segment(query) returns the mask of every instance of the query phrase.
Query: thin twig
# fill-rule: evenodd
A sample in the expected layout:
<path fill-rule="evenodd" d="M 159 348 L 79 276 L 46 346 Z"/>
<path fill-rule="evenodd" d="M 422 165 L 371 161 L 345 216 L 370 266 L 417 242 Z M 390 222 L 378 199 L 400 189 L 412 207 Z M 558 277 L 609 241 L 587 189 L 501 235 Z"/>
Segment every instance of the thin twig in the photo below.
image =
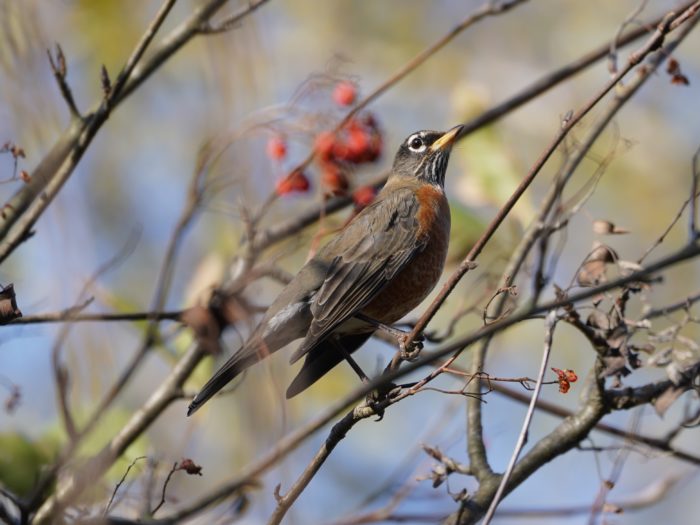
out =
<path fill-rule="evenodd" d="M 13 325 L 34 324 L 73 322 L 113 322 L 136 321 L 160 321 L 165 320 L 176 321 L 180 320 L 184 310 L 168 311 L 157 312 L 153 311 L 132 312 L 118 313 L 95 313 L 79 314 L 74 312 L 82 310 L 82 304 L 75 307 L 71 307 L 60 311 L 34 315 L 18 318 L 8 323 Z"/>
<path fill-rule="evenodd" d="M 269 0 L 251 0 L 245 9 L 231 15 L 220 21 L 215 25 L 209 20 L 203 22 L 197 30 L 201 34 L 217 34 L 229 31 L 237 27 L 242 19 L 247 16 Z"/>
<path fill-rule="evenodd" d="M 690 197 L 683 202 L 676 215 L 661 234 L 645 251 L 638 259 L 637 262 L 641 264 L 645 260 L 648 255 L 664 242 L 667 236 L 678 222 L 681 218 L 685 210 L 694 199 Z M 695 194 L 695 200 L 698 196 L 697 192 Z M 690 216 L 692 216 L 691 212 Z"/>
<path fill-rule="evenodd" d="M 554 330 L 557 320 L 556 310 L 552 310 L 547 314 L 544 327 L 545 340 L 541 363 L 536 383 L 523 424 L 507 468 L 500 481 L 499 486 L 484 519 L 483 524 L 488 525 L 491 521 L 496 511 L 498 505 L 503 495 L 521 451 L 527 441 L 530 425 L 536 406 L 537 400 L 540 394 L 552 347 Z"/>
<path fill-rule="evenodd" d="M 689 198 L 690 202 L 689 215 L 689 239 L 692 243 L 698 240 L 697 219 L 697 210 L 698 179 L 700 176 L 700 146 L 693 155 L 692 168 L 691 189 Z"/>
<path fill-rule="evenodd" d="M 651 484 L 637 494 L 610 503 L 608 507 L 611 512 L 625 512 L 644 509 L 662 501 L 666 498 L 682 479 L 678 476 L 669 476 Z M 499 510 L 499 516 L 523 519 L 535 519 L 568 518 L 580 514 L 587 514 L 590 510 L 590 505 L 548 505 L 541 508 L 523 507 L 515 507 Z M 448 517 L 444 514 L 424 514 L 395 513 L 387 515 L 379 514 L 382 522 L 395 523 L 426 523 L 431 524 L 442 522 Z M 347 523 L 359 524 L 364 523 L 374 523 L 381 520 L 362 520 Z"/>
<path fill-rule="evenodd" d="M 139 41 L 113 84 L 111 84 L 108 94 L 104 101 L 105 108 L 110 111 L 120 96 L 124 87 L 128 81 L 132 73 L 167 16 L 177 0 L 165 0 Z"/>
<path fill-rule="evenodd" d="M 173 475 L 178 470 L 178 462 L 174 462 L 172 467 L 169 472 L 163 484 L 161 495 L 161 498 L 159 502 L 151 511 L 151 515 L 155 515 L 155 514 L 162 506 L 166 500 L 166 493 L 168 485 Z"/>
<path fill-rule="evenodd" d="M 681 301 L 663 307 L 650 310 L 642 316 L 642 320 L 655 318 L 667 315 L 679 310 L 689 310 L 692 305 L 700 300 L 700 291 L 690 295 Z"/>
<path fill-rule="evenodd" d="M 600 480 L 599 491 L 593 504 L 590 509 L 588 525 L 596 525 L 598 515 L 603 512 L 608 505 L 606 501 L 610 491 L 616 484 L 622 472 L 622 469 L 628 458 L 631 451 L 630 447 L 623 447 L 617 451 L 616 455 L 610 475 L 605 479 Z M 641 412 L 638 410 L 633 414 L 630 426 L 630 432 L 635 434 L 638 429 L 641 416 Z"/>
<path fill-rule="evenodd" d="M 64 449 L 59 457 L 38 483 L 33 495 L 30 499 L 32 508 L 40 504 L 42 495 L 47 486 L 54 480 L 59 470 L 74 454 L 80 441 L 93 430 L 101 419 L 106 413 L 108 408 L 126 385 L 145 357 L 157 338 L 158 318 L 150 321 L 141 345 L 114 383 L 98 403 L 82 429 L 75 435 L 71 445 Z M 207 165 L 206 161 L 207 157 L 201 156 L 199 164 L 193 174 L 188 191 L 187 199 L 181 214 L 170 238 L 155 287 L 152 312 L 162 312 L 169 291 L 176 258 L 183 240 L 184 235 L 195 216 L 203 198 L 204 187 Z"/>
<path fill-rule="evenodd" d="M 102 514 L 106 516 L 114 500 L 119 489 L 123 484 L 131 469 L 135 466 L 136 462 L 143 459 L 147 459 L 147 456 L 139 456 L 134 459 L 129 465 L 118 483 L 116 484 L 111 496 Z"/>
<path fill-rule="evenodd" d="M 616 34 L 610 46 L 609 57 L 609 64 L 608 68 L 611 75 L 615 75 L 617 72 L 617 51 L 621 37 L 626 28 L 635 21 L 636 17 L 640 15 L 646 7 L 648 0 L 642 0 L 638 6 L 630 13 L 620 25 Z"/>
<path fill-rule="evenodd" d="M 61 94 L 66 102 L 72 119 L 80 120 L 82 117 L 78 109 L 71 89 L 66 80 L 67 74 L 67 63 L 62 48 L 57 42 L 55 48 L 56 61 L 55 62 L 51 51 L 47 49 L 47 54 L 51 68 L 60 90 Z"/>

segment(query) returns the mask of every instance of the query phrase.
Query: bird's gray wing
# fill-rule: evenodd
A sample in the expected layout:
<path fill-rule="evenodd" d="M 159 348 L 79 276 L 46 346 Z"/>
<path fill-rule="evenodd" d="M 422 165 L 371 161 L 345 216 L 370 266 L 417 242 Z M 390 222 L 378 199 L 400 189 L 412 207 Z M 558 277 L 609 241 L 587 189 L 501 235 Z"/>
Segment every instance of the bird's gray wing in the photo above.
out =
<path fill-rule="evenodd" d="M 313 317 L 305 339 L 291 357 L 292 363 L 302 357 L 321 341 L 335 328 L 367 305 L 414 256 L 424 248 L 425 242 L 417 237 L 419 229 L 417 215 L 419 203 L 412 189 L 393 190 L 365 209 L 344 229 L 342 233 L 322 249 L 317 257 L 322 260 L 331 260 L 324 280 L 311 302 L 310 309 Z"/>
<path fill-rule="evenodd" d="M 360 334 L 352 334 L 336 338 L 335 336 L 328 337 L 321 341 L 306 354 L 302 367 L 289 386 L 286 393 L 288 399 L 298 394 L 313 384 L 333 368 L 344 360 L 346 355 L 351 354 L 365 343 L 373 333 L 369 332 Z"/>

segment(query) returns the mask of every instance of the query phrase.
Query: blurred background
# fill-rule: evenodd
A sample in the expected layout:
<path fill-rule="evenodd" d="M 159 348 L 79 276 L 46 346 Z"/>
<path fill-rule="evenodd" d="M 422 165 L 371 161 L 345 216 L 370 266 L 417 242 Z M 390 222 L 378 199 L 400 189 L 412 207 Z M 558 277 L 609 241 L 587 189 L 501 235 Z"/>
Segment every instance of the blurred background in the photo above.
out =
<path fill-rule="evenodd" d="M 84 286 L 104 262 L 114 257 L 135 233 L 139 240 L 127 258 L 90 284 L 86 294 L 96 299 L 85 312 L 146 310 L 150 306 L 165 247 L 184 204 L 188 185 L 203 145 L 212 140 L 231 143 L 214 168 L 217 184 L 185 239 L 166 308 L 179 309 L 195 304 L 227 274 L 244 238 L 240 206 L 259 207 L 285 173 L 307 155 L 318 132 L 333 126 L 345 113 L 331 98 L 338 80 L 354 81 L 362 98 L 483 3 L 479 0 L 408 0 L 358 1 L 272 0 L 228 33 L 194 39 L 112 113 L 64 189 L 36 226 L 36 234 L 0 267 L 0 284 L 13 283 L 23 315 L 56 311 L 79 303 Z M 613 38 L 622 22 L 641 4 L 638 0 L 533 0 L 504 15 L 487 19 L 465 32 L 368 107 L 384 133 L 382 158 L 352 173 L 351 186 L 362 186 L 389 167 L 400 141 L 418 129 L 445 129 L 475 116 L 556 69 Z M 579 169 L 574 187 L 581 187 L 606 155 L 615 154 L 591 198 L 570 224 L 553 282 L 567 287 L 597 237 L 591 227 L 593 219 L 606 219 L 632 232 L 609 241 L 623 260 L 637 260 L 669 224 L 688 195 L 692 157 L 699 144 L 700 32 L 688 37 L 675 55 L 690 85 L 674 85 L 662 70 L 623 109 Z M 17 168 L 31 171 L 68 124 L 68 112 L 49 67 L 45 50 L 60 42 L 68 63 L 68 80 L 80 109 L 86 112 L 101 98 L 100 65 L 115 77 L 161 3 L 141 0 L 0 0 L 0 142 L 13 141 L 27 152 Z M 174 403 L 104 479 L 107 495 L 133 458 L 145 454 L 159 462 L 156 479 L 162 479 L 174 461 L 189 457 L 203 467 L 203 477 L 175 476 L 164 512 L 214 488 L 358 383 L 350 368 L 342 365 L 302 395 L 285 402 L 284 391 L 295 370 L 288 366 L 288 351 L 249 371 L 233 394 L 215 399 L 192 419 L 185 418 L 186 401 Z M 418 445 L 428 443 L 465 463 L 465 399 L 428 391 L 393 406 L 379 424 L 367 419 L 347 436 L 290 512 L 289 523 L 322 523 L 387 503 L 403 482 L 429 473 L 431 462 Z M 563 115 L 582 106 L 610 78 L 607 61 L 602 61 L 456 145 L 448 172 L 447 189 L 454 215 L 451 260 L 457 262 L 558 130 Z M 66 439 L 58 417 L 50 354 L 61 325 L 3 326 L 0 353 L 0 392 L 9 397 L 9 385 L 18 385 L 21 395 L 17 409 L 0 411 L 0 480 L 22 491 L 31 486 L 38 466 L 54 455 Z M 141 342 L 145 323 L 83 323 L 73 327 L 62 351 L 71 377 L 70 396 L 78 421 L 89 413 Z M 697 506 L 700 480 L 692 466 L 643 450 L 633 450 L 610 497 L 613 502 L 636 496 L 669 475 L 683 478 L 658 504 L 605 519 L 610 523 L 685 523 Z M 503 510 L 592 504 L 618 451 L 574 451 L 542 468 L 501 504 Z M 431 328 L 444 328 L 459 307 L 482 301 L 485 288 L 499 284 L 501 270 L 562 162 L 563 150 L 550 161 L 481 259 L 480 267 L 464 279 Z M 166 343 L 153 351 L 84 448 L 85 454 L 98 450 L 145 400 L 192 338 L 165 322 Z M 542 345 L 542 322 L 532 320 L 494 339 L 486 370 L 496 376 L 536 376 Z M 485 397 L 485 437 L 494 469 L 505 469 L 526 409 L 493 393 Z M 273 486 L 289 487 L 326 437 L 324 429 L 264 477 L 264 488 L 252 495 L 243 523 L 263 523 L 275 505 Z M 452 476 L 448 488 L 419 481 L 399 508 L 404 513 L 443 515 L 456 508 L 449 493 L 475 488 L 471 479 Z M 583 380 L 594 359 L 589 347 L 571 328 L 558 330 L 551 365 L 576 370 Z M 698 285 L 698 263 L 677 266 L 647 297 L 656 306 L 682 299 Z M 272 225 L 319 202 L 323 192 L 317 167 L 309 168 L 310 192 L 282 196 L 265 217 L 263 225 Z M 318 224 L 264 254 L 292 273 L 304 263 Z M 660 418 L 649 408 L 640 412 L 638 431 L 659 436 L 679 419 L 681 405 Z M 373 340 L 357 356 L 364 369 L 379 372 L 394 349 Z M 0 198 L 4 203 L 24 183 L 13 179 L 13 158 L 0 155 Z M 267 305 L 281 287 L 268 279 L 251 285 L 246 295 L 254 304 Z M 121 510 L 139 503 L 147 468 L 137 463 Z M 549 387 L 542 398 L 574 409 L 584 388 L 582 380 L 566 396 Z M 530 444 L 557 425 L 558 419 L 537 413 L 530 436 Z M 674 7 L 674 1 L 649 1 L 637 19 L 648 21 Z M 190 14 L 198 2 L 178 2 L 159 36 Z M 284 136 L 289 152 L 280 162 L 265 154 L 271 136 Z M 681 245 L 686 233 L 684 223 L 672 230 L 656 257 Z M 193 393 L 216 366 L 207 358 L 187 385 Z M 572 147 L 604 108 L 603 103 L 574 132 L 564 148 Z M 700 455 L 697 430 L 689 430 L 677 445 Z M 456 332 L 462 335 L 482 323 L 478 312 L 459 321 Z M 235 350 L 248 327 L 226 333 L 227 351 Z M 605 420 L 627 429 L 632 413 L 619 413 Z M 325 227 L 338 226 L 349 216 L 347 210 L 326 219 Z M 604 448 L 616 442 L 594 433 L 590 445 Z M 588 523 L 585 514 L 555 519 L 558 523 Z M 455 389 L 459 382 L 443 377 L 438 386 Z M 522 523 L 522 518 L 499 517 L 496 523 Z M 526 278 L 520 295 L 525 299 L 530 285 Z M 621 64 L 633 47 L 620 51 Z"/>

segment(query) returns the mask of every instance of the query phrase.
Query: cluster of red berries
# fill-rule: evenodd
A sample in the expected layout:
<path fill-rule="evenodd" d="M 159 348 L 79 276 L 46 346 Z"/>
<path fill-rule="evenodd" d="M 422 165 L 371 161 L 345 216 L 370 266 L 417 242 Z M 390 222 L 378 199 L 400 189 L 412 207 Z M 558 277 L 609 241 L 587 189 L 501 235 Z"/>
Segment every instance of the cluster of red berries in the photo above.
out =
<path fill-rule="evenodd" d="M 295 169 L 286 176 L 278 181 L 276 185 L 276 193 L 279 195 L 283 195 L 294 192 L 306 192 L 310 187 L 310 183 L 308 178 L 302 170 Z"/>
<path fill-rule="evenodd" d="M 375 118 L 370 112 L 351 119 L 337 132 L 330 131 L 322 132 L 316 137 L 314 148 L 316 159 L 321 172 L 321 183 L 327 195 L 345 195 L 349 187 L 347 174 L 351 166 L 377 161 L 382 151 L 382 135 Z M 276 191 L 278 195 L 307 191 L 310 186 L 309 179 L 303 171 L 296 169 L 277 182 Z M 352 82 L 345 81 L 337 83 L 332 94 L 335 103 L 341 106 L 350 106 L 356 101 L 356 87 Z M 267 154 L 269 158 L 280 161 L 287 156 L 287 146 L 284 137 L 275 134 L 267 143 Z M 366 207 L 374 198 L 376 191 L 373 186 L 362 186 L 353 191 L 353 198 L 358 208 Z"/>
<path fill-rule="evenodd" d="M 569 391 L 571 387 L 571 383 L 576 382 L 578 378 L 577 374 L 573 370 L 569 369 L 562 370 L 554 367 L 550 369 L 557 375 L 557 379 L 559 384 L 559 392 L 565 394 Z"/>
<path fill-rule="evenodd" d="M 324 187 L 327 192 L 334 195 L 343 194 L 348 188 L 347 172 L 350 166 L 374 162 L 379 158 L 382 148 L 382 137 L 375 118 L 369 113 L 360 118 L 352 118 L 339 132 L 324 132 L 318 135 L 315 142 L 315 150 L 321 171 L 321 180 Z"/>

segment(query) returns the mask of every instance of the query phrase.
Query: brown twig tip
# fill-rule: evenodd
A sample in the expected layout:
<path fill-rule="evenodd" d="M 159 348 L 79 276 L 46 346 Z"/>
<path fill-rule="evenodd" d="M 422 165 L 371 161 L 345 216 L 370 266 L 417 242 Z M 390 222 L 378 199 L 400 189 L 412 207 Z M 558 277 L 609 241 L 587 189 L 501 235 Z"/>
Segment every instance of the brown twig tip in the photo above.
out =
<path fill-rule="evenodd" d="M 103 94 L 105 98 L 109 96 L 112 90 L 112 86 L 108 71 L 104 63 L 101 67 L 100 77 Z"/>
<path fill-rule="evenodd" d="M 46 49 L 51 69 L 58 84 L 60 92 L 67 104 L 72 118 L 80 119 L 81 116 L 76 104 L 71 90 L 67 83 L 67 62 L 60 44 L 55 43 L 55 60 L 50 49 Z"/>
<path fill-rule="evenodd" d="M 139 461 L 147 458 L 147 456 L 139 456 L 134 459 L 128 466 L 120 480 L 116 485 L 108 502 L 102 514 L 106 516 L 114 501 L 117 493 L 125 481 L 130 471 L 135 465 Z"/>
<path fill-rule="evenodd" d="M 55 62 L 50 49 L 47 49 L 47 53 L 52 70 L 55 74 L 65 78 L 67 71 L 67 66 L 64 54 L 60 45 L 61 44 L 55 43 Z"/>

